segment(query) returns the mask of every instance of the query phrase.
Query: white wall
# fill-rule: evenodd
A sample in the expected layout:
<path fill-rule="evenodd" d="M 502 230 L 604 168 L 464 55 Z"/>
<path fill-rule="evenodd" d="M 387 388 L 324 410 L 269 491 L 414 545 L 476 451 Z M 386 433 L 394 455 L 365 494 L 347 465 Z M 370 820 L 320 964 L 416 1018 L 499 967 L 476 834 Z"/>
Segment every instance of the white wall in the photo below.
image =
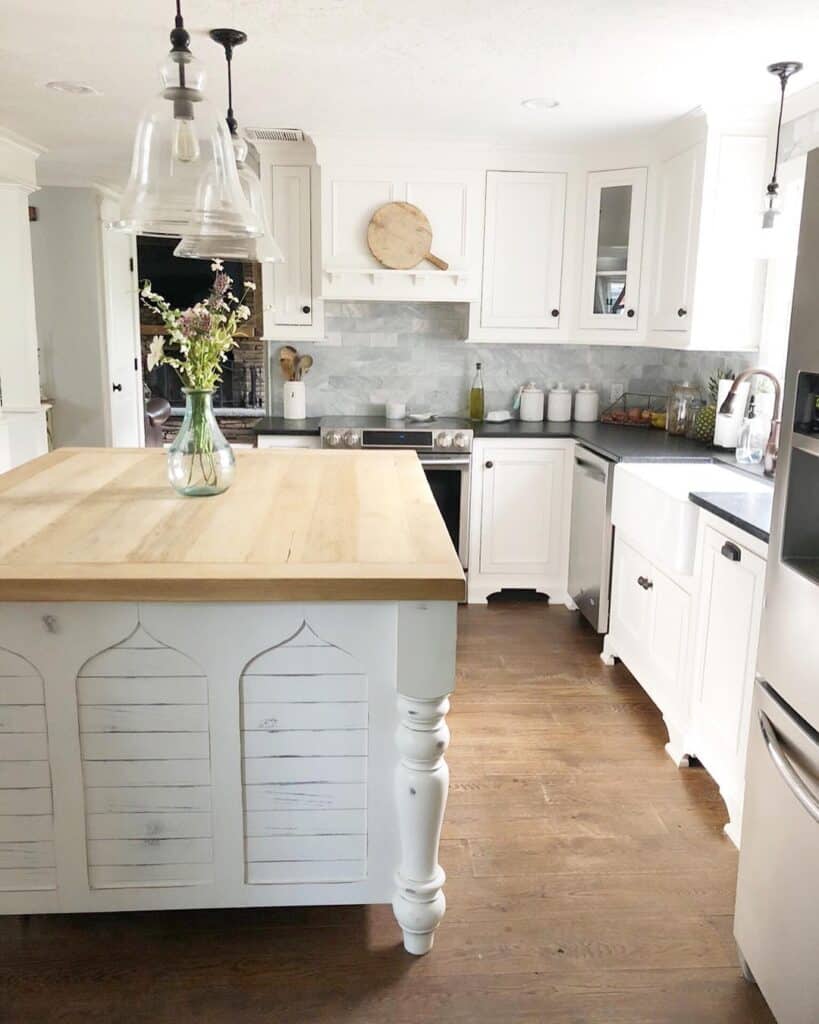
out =
<path fill-rule="evenodd" d="M 34 197 L 39 219 L 31 225 L 37 321 L 40 347 L 40 369 L 45 393 L 55 401 L 52 416 L 54 447 L 108 444 L 106 399 L 105 326 L 101 246 L 100 193 L 92 188 L 45 187 Z"/>

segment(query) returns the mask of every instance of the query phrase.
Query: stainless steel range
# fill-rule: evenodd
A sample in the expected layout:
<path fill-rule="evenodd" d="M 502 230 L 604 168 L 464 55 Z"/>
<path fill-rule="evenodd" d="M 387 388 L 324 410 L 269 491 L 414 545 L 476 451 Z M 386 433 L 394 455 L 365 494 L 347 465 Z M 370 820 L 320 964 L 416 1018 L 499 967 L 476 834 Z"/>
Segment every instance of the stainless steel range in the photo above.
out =
<path fill-rule="evenodd" d="M 321 425 L 321 444 L 323 448 L 342 449 L 407 449 L 416 451 L 423 467 L 429 484 L 464 569 L 468 568 L 470 468 L 473 432 L 468 420 L 444 419 L 421 423 L 389 421 L 374 417 L 358 418 L 327 418 Z"/>

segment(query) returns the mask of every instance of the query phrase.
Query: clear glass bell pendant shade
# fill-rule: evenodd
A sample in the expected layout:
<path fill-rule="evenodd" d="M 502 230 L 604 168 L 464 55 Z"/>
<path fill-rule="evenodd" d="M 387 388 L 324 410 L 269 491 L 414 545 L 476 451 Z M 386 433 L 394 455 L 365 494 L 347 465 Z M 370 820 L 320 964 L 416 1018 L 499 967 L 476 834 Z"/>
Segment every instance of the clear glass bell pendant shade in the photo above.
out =
<path fill-rule="evenodd" d="M 173 252 L 176 257 L 207 259 L 217 258 L 265 263 L 285 262 L 284 256 L 269 227 L 265 213 L 260 180 L 242 158 L 237 164 L 238 175 L 243 192 L 251 208 L 264 226 L 264 234 L 257 238 L 223 237 L 219 238 L 185 235 Z M 237 157 L 241 150 L 236 146 Z M 244 155 L 248 151 L 245 144 Z"/>
<path fill-rule="evenodd" d="M 204 71 L 188 51 L 171 51 L 161 70 L 162 90 L 143 112 L 136 134 L 130 177 L 120 205 L 120 219 L 110 226 L 130 233 L 158 236 L 236 237 L 253 238 L 263 235 L 264 227 L 248 202 L 240 183 L 229 133 L 222 117 L 218 115 L 203 95 Z"/>

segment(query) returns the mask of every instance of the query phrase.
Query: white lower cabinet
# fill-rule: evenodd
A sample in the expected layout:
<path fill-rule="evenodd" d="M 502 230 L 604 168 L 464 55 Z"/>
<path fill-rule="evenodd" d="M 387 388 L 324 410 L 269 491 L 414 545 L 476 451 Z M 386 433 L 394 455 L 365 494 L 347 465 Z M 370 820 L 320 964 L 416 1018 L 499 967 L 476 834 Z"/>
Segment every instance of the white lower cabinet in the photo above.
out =
<path fill-rule="evenodd" d="M 740 835 L 746 752 L 762 608 L 767 546 L 762 542 L 704 512 L 699 523 L 697 569 L 699 580 L 691 695 L 691 749 L 717 782 L 729 813 L 726 832 L 738 846 Z"/>
<path fill-rule="evenodd" d="M 603 657 L 610 664 L 615 656 L 621 658 L 662 712 L 669 736 L 666 750 L 677 764 L 685 763 L 685 688 L 691 601 L 691 579 L 666 573 L 622 537 L 616 534 L 613 561 L 610 631 L 605 639 Z"/>
<path fill-rule="evenodd" d="M 660 710 L 669 733 L 668 754 L 681 766 L 693 755 L 715 779 L 727 808 L 726 834 L 739 845 L 747 741 L 762 607 L 767 545 L 739 528 L 703 511 L 700 515 L 693 575 L 681 576 L 666 572 L 638 551 L 638 539 L 617 534 L 614 546 L 610 630 L 604 641 L 603 660 L 610 665 L 616 656 L 623 661 Z"/>
<path fill-rule="evenodd" d="M 470 514 L 469 602 L 482 602 L 492 593 L 508 588 L 534 589 L 548 594 L 553 601 L 567 601 L 568 550 L 571 492 L 570 462 L 574 441 L 510 440 L 477 440 L 473 449 Z"/>

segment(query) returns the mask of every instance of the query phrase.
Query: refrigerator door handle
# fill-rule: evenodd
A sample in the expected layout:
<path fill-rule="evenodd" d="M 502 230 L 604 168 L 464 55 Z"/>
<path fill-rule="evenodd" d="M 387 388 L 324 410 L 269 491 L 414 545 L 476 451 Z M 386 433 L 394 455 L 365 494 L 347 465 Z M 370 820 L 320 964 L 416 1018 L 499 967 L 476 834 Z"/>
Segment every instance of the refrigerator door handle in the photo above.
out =
<path fill-rule="evenodd" d="M 782 748 L 773 726 L 764 712 L 759 710 L 759 724 L 765 744 L 772 761 L 786 784 L 794 796 L 815 822 L 819 824 L 819 803 L 804 783 L 790 761 Z"/>

